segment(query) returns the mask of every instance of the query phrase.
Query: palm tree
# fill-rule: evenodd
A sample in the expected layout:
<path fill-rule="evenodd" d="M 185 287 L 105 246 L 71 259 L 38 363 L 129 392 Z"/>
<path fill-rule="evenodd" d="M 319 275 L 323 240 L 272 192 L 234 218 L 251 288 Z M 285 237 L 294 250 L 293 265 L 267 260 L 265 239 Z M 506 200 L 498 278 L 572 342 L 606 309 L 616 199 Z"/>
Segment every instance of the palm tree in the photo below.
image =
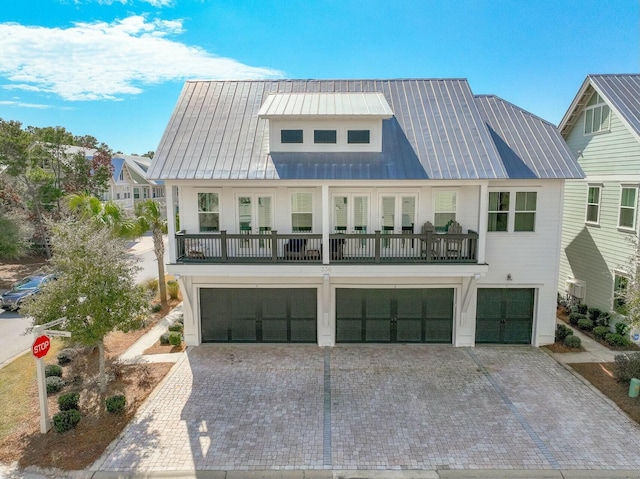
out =
<path fill-rule="evenodd" d="M 132 239 L 137 237 L 146 230 L 140 230 L 140 226 L 136 220 L 127 216 L 120 206 L 112 201 L 103 202 L 94 196 L 86 193 L 72 194 L 68 199 L 68 205 L 71 211 L 77 214 L 83 218 L 91 218 L 101 227 L 107 227 L 115 236 L 127 239 Z"/>
<path fill-rule="evenodd" d="M 163 235 L 167 233 L 168 227 L 167 221 L 162 214 L 161 208 L 158 203 L 150 199 L 137 203 L 136 210 L 136 218 L 139 231 L 151 231 L 153 240 L 154 248 L 158 266 L 159 289 L 161 302 L 164 305 L 167 301 L 167 297 L 164 266 L 164 248 Z"/>

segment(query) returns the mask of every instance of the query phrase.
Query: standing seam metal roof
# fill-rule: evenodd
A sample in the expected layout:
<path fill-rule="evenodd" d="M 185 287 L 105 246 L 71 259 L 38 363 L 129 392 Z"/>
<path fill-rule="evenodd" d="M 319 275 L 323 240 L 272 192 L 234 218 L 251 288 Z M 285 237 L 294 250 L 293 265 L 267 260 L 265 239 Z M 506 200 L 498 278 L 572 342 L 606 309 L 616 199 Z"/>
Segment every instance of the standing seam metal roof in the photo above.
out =
<path fill-rule="evenodd" d="M 582 174 L 553 126 L 495 97 L 474 97 L 465 79 L 417 79 L 413 80 L 287 80 L 265 81 L 208 81 L 186 82 L 146 176 L 159 179 L 436 179 L 493 179 L 517 177 L 564 178 Z M 383 149 L 377 153 L 269 153 L 268 120 L 257 117 L 269 94 L 322 93 L 351 93 L 374 92 L 382 93 L 395 116 L 383 120 Z"/>

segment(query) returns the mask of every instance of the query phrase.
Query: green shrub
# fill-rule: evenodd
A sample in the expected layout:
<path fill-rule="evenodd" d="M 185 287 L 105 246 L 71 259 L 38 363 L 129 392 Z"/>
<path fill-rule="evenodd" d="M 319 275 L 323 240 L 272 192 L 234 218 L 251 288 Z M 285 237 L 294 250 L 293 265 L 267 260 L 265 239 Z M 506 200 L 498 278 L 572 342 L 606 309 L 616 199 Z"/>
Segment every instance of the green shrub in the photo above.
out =
<path fill-rule="evenodd" d="M 165 333 L 160 336 L 160 344 L 163 345 L 168 345 L 170 344 L 169 339 L 169 333 Z"/>
<path fill-rule="evenodd" d="M 578 325 L 579 329 L 587 331 L 591 331 L 594 327 L 594 323 L 591 319 L 583 318 L 578 321 Z"/>
<path fill-rule="evenodd" d="M 55 376 L 51 376 L 46 378 L 46 384 L 47 394 L 51 394 L 56 393 L 63 389 L 65 384 L 61 377 Z"/>
<path fill-rule="evenodd" d="M 174 323 L 168 327 L 168 330 L 172 332 L 182 332 L 183 330 L 183 325 L 180 323 Z"/>
<path fill-rule="evenodd" d="M 588 313 L 588 309 L 587 305 L 583 304 L 578 304 L 572 308 L 572 312 L 576 312 L 580 314 L 585 315 Z"/>
<path fill-rule="evenodd" d="M 569 320 L 570 324 L 577 326 L 579 321 L 582 319 L 587 319 L 585 315 L 581 313 L 573 312 L 569 314 Z"/>
<path fill-rule="evenodd" d="M 619 347 L 629 346 L 631 343 L 631 341 L 627 336 L 616 333 L 609 333 L 605 335 L 605 340 L 610 346 Z"/>
<path fill-rule="evenodd" d="M 564 340 L 564 345 L 570 348 L 578 348 L 581 346 L 581 342 L 580 338 L 574 335 L 568 335 Z"/>
<path fill-rule="evenodd" d="M 51 365 L 46 365 L 45 370 L 45 377 L 51 377 L 53 376 L 62 377 L 63 372 L 61 366 L 53 364 L 49 364 Z"/>
<path fill-rule="evenodd" d="M 72 429 L 76 427 L 79 422 L 81 418 L 80 412 L 76 409 L 71 409 L 69 410 L 61 411 L 53 416 L 53 425 L 56 432 L 61 433 L 65 432 Z"/>
<path fill-rule="evenodd" d="M 617 380 L 621 382 L 626 382 L 633 378 L 640 378 L 640 352 L 629 354 L 619 354 L 614 357 L 614 375 Z"/>
<path fill-rule="evenodd" d="M 608 334 L 610 329 L 606 326 L 597 326 L 593 328 L 593 333 L 596 339 L 604 340 L 607 333 Z"/>
<path fill-rule="evenodd" d="M 160 303 L 152 303 L 150 307 L 150 309 L 152 313 L 156 313 L 160 311 L 162 308 L 162 304 Z"/>
<path fill-rule="evenodd" d="M 171 280 L 167 282 L 167 293 L 170 299 L 175 300 L 177 300 L 179 295 L 179 284 L 176 280 Z"/>
<path fill-rule="evenodd" d="M 182 342 L 182 337 L 181 333 L 177 332 L 172 332 L 170 333 L 169 334 L 169 343 L 173 346 L 180 346 Z"/>
<path fill-rule="evenodd" d="M 621 335 L 625 335 L 628 331 L 630 326 L 622 321 L 620 321 L 615 324 L 615 329 L 617 334 Z"/>
<path fill-rule="evenodd" d="M 588 308 L 588 313 L 589 319 L 590 319 L 595 323 L 601 314 L 601 310 L 597 308 Z"/>
<path fill-rule="evenodd" d="M 77 392 L 73 392 L 69 393 L 63 394 L 58 397 L 58 405 L 60 411 L 65 411 L 74 409 L 78 409 L 79 395 Z"/>
<path fill-rule="evenodd" d="M 58 366 L 59 365 L 64 365 L 69 363 L 72 362 L 78 352 L 75 349 L 71 348 L 65 348 L 60 351 L 57 355 Z"/>
<path fill-rule="evenodd" d="M 568 336 L 572 335 L 573 333 L 572 329 L 562 323 L 560 323 L 556 325 L 555 340 L 557 342 L 562 342 Z"/>
<path fill-rule="evenodd" d="M 596 322 L 597 326 L 604 326 L 608 327 L 609 325 L 610 317 L 610 313 L 606 312 L 602 312 L 599 316 Z"/>
<path fill-rule="evenodd" d="M 114 395 L 109 397 L 105 399 L 105 404 L 107 411 L 114 414 L 123 412 L 126 406 L 126 399 L 123 394 Z"/>

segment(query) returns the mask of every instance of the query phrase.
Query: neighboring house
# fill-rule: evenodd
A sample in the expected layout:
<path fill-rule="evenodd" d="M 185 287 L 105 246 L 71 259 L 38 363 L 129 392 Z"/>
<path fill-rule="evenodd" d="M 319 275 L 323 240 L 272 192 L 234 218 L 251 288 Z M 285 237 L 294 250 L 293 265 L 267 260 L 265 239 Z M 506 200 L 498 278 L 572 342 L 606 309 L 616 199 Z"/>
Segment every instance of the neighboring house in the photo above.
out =
<path fill-rule="evenodd" d="M 150 158 L 131 155 L 116 154 L 112 159 L 113 173 L 108 190 L 101 196 L 105 200 L 111 200 L 127 209 L 134 209 L 138 202 L 150 199 L 164 203 L 165 199 L 165 189 L 162 181 L 147 180 L 145 176 L 152 162 Z"/>
<path fill-rule="evenodd" d="M 567 182 L 565 194 L 561 263 L 558 289 L 561 294 L 568 293 L 584 304 L 606 311 L 614 311 L 620 298 L 615 294 L 624 290 L 633 267 L 638 235 L 638 188 L 640 184 L 640 74 L 624 74 L 620 75 L 588 75 L 559 125 L 560 131 L 586 175 L 584 179 Z"/>
<path fill-rule="evenodd" d="M 180 231 L 175 230 L 174 218 L 169 216 L 169 271 L 178 278 L 183 292 L 185 336 L 188 345 L 220 341 L 271 342 L 310 342 L 329 347 L 337 342 L 439 342 L 462 346 L 486 343 L 548 344 L 554 341 L 556 297 L 564 181 L 583 175 L 555 126 L 495 96 L 474 95 L 465 79 L 419 80 L 373 80 L 187 81 L 146 176 L 178 191 Z M 167 209 L 176 211 L 174 194 L 167 196 Z"/>

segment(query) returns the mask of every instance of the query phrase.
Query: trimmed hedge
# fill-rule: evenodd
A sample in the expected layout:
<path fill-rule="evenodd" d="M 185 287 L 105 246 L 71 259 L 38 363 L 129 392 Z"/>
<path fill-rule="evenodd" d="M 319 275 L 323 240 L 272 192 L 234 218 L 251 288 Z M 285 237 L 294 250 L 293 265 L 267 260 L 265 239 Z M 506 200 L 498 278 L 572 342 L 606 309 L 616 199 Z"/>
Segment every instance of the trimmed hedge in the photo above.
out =
<path fill-rule="evenodd" d="M 58 433 L 62 433 L 75 428 L 80 421 L 81 417 L 80 412 L 76 409 L 72 409 L 68 410 L 62 411 L 53 416 L 53 424 L 54 428 Z"/>
<path fill-rule="evenodd" d="M 621 382 L 626 382 L 633 378 L 640 378 L 640 352 L 629 354 L 619 354 L 614 357 L 614 375 L 617 380 Z"/>
<path fill-rule="evenodd" d="M 631 344 L 631 340 L 625 335 L 620 334 L 616 333 L 609 333 L 605 335 L 605 340 L 609 345 L 619 347 L 629 346 Z"/>
<path fill-rule="evenodd" d="M 123 412 L 126 406 L 126 399 L 123 394 L 114 395 L 106 398 L 105 403 L 106 408 L 108 412 L 116 414 Z"/>
<path fill-rule="evenodd" d="M 594 327 L 594 323 L 591 319 L 583 318 L 585 319 L 581 319 L 578 321 L 578 325 L 579 329 L 587 331 L 591 331 Z"/>
<path fill-rule="evenodd" d="M 64 365 L 69 363 L 72 362 L 78 352 L 75 349 L 71 348 L 65 348 L 60 351 L 57 355 L 57 360 L 59 365 Z"/>
<path fill-rule="evenodd" d="M 580 338 L 574 335 L 568 335 L 564 340 L 564 345 L 570 348 L 578 348 L 581 346 L 581 342 Z"/>
<path fill-rule="evenodd" d="M 579 321 L 583 319 L 587 319 L 586 315 L 576 312 L 572 312 L 569 316 L 569 320 L 570 324 L 577 326 Z"/>
<path fill-rule="evenodd" d="M 605 339 L 606 335 L 610 332 L 608 327 L 606 326 L 597 326 L 593 328 L 593 333 L 596 339 L 603 340 Z"/>
<path fill-rule="evenodd" d="M 558 342 L 562 342 L 568 336 L 573 335 L 573 333 L 572 329 L 565 325 L 566 324 L 558 323 L 556 327 L 555 337 L 555 341 Z"/>
<path fill-rule="evenodd" d="M 61 366 L 53 364 L 50 364 L 45 366 L 45 377 L 51 377 L 53 376 L 62 377 L 63 371 Z"/>
<path fill-rule="evenodd" d="M 183 330 L 183 325 L 180 323 L 174 323 L 168 327 L 168 331 L 173 332 L 182 332 Z"/>
<path fill-rule="evenodd" d="M 180 346 L 182 342 L 182 337 L 181 333 L 177 332 L 172 332 L 170 333 L 169 334 L 169 343 L 173 346 Z"/>
<path fill-rule="evenodd" d="M 55 376 L 51 376 L 46 378 L 46 384 L 47 394 L 51 394 L 56 393 L 63 389 L 65 384 L 61 377 Z"/>
<path fill-rule="evenodd" d="M 77 392 L 73 392 L 69 393 L 63 394 L 58 397 L 58 406 L 60 411 L 65 411 L 74 409 L 78 409 L 79 395 Z"/>

